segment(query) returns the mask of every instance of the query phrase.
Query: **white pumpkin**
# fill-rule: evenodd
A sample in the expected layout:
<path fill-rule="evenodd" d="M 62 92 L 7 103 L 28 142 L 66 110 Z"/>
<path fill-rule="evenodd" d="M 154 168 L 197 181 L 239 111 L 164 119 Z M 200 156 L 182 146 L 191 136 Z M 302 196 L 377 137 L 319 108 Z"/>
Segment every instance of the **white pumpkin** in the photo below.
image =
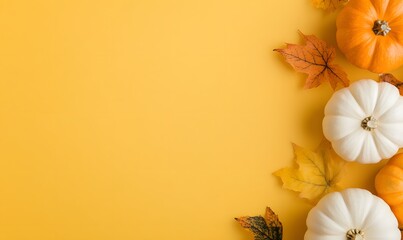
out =
<path fill-rule="evenodd" d="M 323 120 L 323 131 L 325 136 L 331 143 L 336 153 L 344 159 L 348 161 L 356 161 L 362 163 L 375 163 L 393 156 L 403 145 L 403 98 L 396 87 L 386 82 L 379 83 L 373 80 L 365 79 L 353 83 L 347 88 L 341 89 L 334 93 L 325 108 L 325 116 Z"/>
<path fill-rule="evenodd" d="M 389 206 L 380 198 L 363 189 L 353 188 L 331 193 L 322 198 L 314 208 L 309 213 L 306 221 L 307 225 L 307 230 L 305 234 L 304 240 L 396 240 L 401 240 L 401 235 L 397 220 L 393 214 Z"/>

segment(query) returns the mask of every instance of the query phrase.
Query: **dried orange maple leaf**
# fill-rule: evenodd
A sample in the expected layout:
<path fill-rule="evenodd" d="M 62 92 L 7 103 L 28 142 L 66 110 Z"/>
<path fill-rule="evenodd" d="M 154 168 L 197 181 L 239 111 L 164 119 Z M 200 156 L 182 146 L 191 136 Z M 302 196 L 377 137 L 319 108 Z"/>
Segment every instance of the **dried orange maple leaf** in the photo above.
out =
<path fill-rule="evenodd" d="M 403 97 L 403 82 L 399 80 L 393 75 L 389 73 L 384 73 L 386 74 L 380 74 L 379 77 L 380 81 L 383 82 L 387 82 L 397 87 L 399 91 L 400 95 L 402 95 Z"/>
<path fill-rule="evenodd" d="M 235 218 L 235 220 L 239 222 L 243 228 L 245 228 L 253 233 L 255 240 L 282 240 L 282 225 L 277 216 L 269 207 L 266 207 L 265 217 L 260 216 Z"/>
<path fill-rule="evenodd" d="M 274 51 L 279 52 L 296 71 L 308 74 L 305 84 L 305 88 L 311 88 L 318 87 L 322 82 L 328 81 L 333 89 L 336 89 L 338 83 L 342 84 L 345 87 L 349 85 L 349 80 L 346 73 L 342 69 L 341 67 L 333 63 L 336 52 L 334 48 L 327 46 L 326 42 L 312 35 L 305 35 L 300 33 L 301 37 L 306 41 L 305 45 L 288 44 L 284 49 L 274 49 Z"/>
<path fill-rule="evenodd" d="M 320 145 L 316 151 L 311 151 L 293 144 L 293 147 L 295 156 L 295 160 L 298 165 L 298 169 L 294 167 L 290 168 L 284 168 L 274 172 L 274 175 L 281 178 L 284 188 L 298 192 L 301 198 L 305 198 L 314 202 L 318 200 L 326 194 L 330 192 L 340 190 L 341 188 L 338 184 L 341 177 L 341 173 L 346 162 L 334 156 L 329 141 L 324 140 Z"/>
<path fill-rule="evenodd" d="M 333 11 L 339 8 L 340 7 L 345 5 L 349 0 L 312 0 L 313 5 L 317 8 L 321 8 L 321 9 Z"/>

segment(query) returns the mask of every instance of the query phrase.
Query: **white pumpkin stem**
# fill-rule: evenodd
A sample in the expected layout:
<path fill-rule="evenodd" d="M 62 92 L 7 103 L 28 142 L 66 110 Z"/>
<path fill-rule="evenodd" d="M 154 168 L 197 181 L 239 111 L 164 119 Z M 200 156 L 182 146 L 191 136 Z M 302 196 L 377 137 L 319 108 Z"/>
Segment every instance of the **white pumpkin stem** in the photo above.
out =
<path fill-rule="evenodd" d="M 376 128 L 377 128 L 377 121 L 374 117 L 370 116 L 362 120 L 361 125 L 361 126 L 364 130 L 371 131 Z"/>
<path fill-rule="evenodd" d="M 364 232 L 360 230 L 356 229 L 351 229 L 347 232 L 346 236 L 347 238 L 347 240 L 365 240 L 364 236 Z"/>

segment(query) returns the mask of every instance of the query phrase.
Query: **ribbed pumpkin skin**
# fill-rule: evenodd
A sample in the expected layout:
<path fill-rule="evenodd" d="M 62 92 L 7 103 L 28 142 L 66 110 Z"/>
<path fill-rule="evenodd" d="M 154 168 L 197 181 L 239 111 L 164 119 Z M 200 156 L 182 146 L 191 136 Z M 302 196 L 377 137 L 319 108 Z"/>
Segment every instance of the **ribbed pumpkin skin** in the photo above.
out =
<path fill-rule="evenodd" d="M 400 226 L 403 226 L 403 154 L 399 153 L 392 158 L 377 174 L 375 180 L 375 186 L 378 196 L 382 198 L 385 202 L 389 204 L 393 212 L 397 218 Z"/>
<path fill-rule="evenodd" d="M 337 17 L 336 23 L 337 29 L 336 35 L 338 47 L 344 54 L 351 63 L 361 68 L 366 69 L 375 73 L 383 73 L 391 71 L 403 65 L 403 0 L 350 0 L 347 4 L 341 11 Z M 383 20 L 387 21 L 391 30 L 386 36 L 376 35 L 372 29 L 376 20 Z"/>
<path fill-rule="evenodd" d="M 303 240 L 346 240 L 346 235 L 349 230 L 356 229 L 363 231 L 366 240 L 401 240 L 401 234 L 398 228 L 398 223 L 389 206 L 380 198 L 365 190 L 356 188 L 352 188 L 337 192 L 331 193 L 322 198 L 318 203 L 309 213 L 306 221 L 307 225 L 307 230 Z"/>
<path fill-rule="evenodd" d="M 365 164 L 376 163 L 383 159 L 388 159 L 397 153 L 398 149 L 403 147 L 403 98 L 399 93 L 396 87 L 386 82 L 379 83 L 373 80 L 365 79 L 352 83 L 349 87 L 341 89 L 334 93 L 326 105 L 325 110 L 325 115 L 322 124 L 324 136 L 330 141 L 335 152 L 344 159 L 348 161 L 354 161 Z M 369 131 L 362 128 L 362 120 L 370 116 L 377 118 L 378 125 L 375 130 Z"/>

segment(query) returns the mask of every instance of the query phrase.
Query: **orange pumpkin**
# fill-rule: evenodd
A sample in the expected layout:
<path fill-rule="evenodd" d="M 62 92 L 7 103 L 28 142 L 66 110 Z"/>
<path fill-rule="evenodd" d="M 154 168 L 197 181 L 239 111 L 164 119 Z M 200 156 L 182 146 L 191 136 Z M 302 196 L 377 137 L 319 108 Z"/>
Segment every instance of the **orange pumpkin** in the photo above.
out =
<path fill-rule="evenodd" d="M 391 71 L 403 65 L 403 0 L 350 0 L 337 17 L 336 23 L 337 27 L 336 37 L 338 46 L 350 62 L 359 67 L 377 73 L 383 73 Z"/>
<path fill-rule="evenodd" d="M 403 153 L 401 153 L 396 155 L 380 170 L 376 176 L 375 181 L 375 186 L 378 196 L 382 198 L 386 203 L 388 203 L 399 222 L 399 226 L 402 227 L 403 225 Z"/>

